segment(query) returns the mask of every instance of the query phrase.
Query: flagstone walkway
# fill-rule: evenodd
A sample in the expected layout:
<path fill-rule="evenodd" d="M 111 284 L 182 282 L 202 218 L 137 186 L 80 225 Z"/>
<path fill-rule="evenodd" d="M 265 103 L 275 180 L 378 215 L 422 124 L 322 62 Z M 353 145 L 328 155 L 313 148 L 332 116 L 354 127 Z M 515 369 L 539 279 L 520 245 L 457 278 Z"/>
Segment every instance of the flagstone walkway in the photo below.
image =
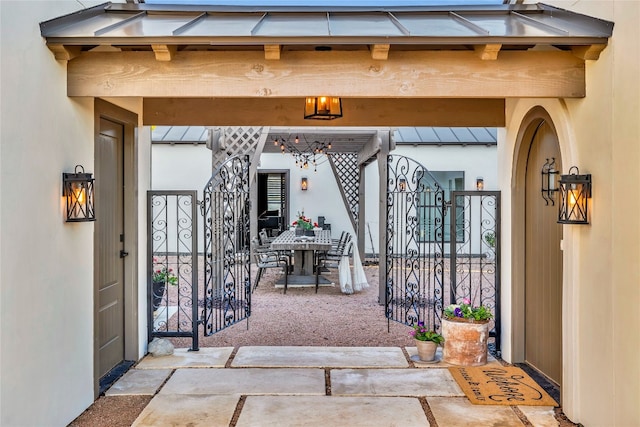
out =
<path fill-rule="evenodd" d="M 262 426 L 367 426 L 429 426 L 431 418 L 440 427 L 471 426 L 559 426 L 552 407 L 528 406 L 511 407 L 505 406 L 471 405 L 442 361 L 430 364 L 413 361 L 417 353 L 415 347 L 325 347 L 266 347 L 249 346 L 240 348 L 234 355 L 234 347 L 202 348 L 198 353 L 176 348 L 173 356 L 157 357 L 147 356 L 121 378 L 106 392 L 106 396 L 123 395 L 150 395 L 154 397 L 134 422 L 134 426 Z M 501 365 L 490 357 L 489 364 Z"/>

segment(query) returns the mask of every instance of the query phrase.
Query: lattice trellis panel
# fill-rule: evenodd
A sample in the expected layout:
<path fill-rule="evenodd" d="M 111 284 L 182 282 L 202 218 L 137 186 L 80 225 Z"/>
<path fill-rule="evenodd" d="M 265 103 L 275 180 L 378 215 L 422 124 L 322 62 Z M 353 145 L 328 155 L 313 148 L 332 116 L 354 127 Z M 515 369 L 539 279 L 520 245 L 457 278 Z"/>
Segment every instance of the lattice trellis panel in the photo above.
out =
<path fill-rule="evenodd" d="M 217 128 L 213 131 L 212 150 L 212 164 L 213 170 L 216 170 L 224 161 L 233 156 L 249 155 L 252 165 L 259 164 L 256 157 L 260 156 L 266 135 L 263 136 L 263 127 L 230 127 Z M 252 166 L 252 173 L 256 167 Z"/>
<path fill-rule="evenodd" d="M 358 228 L 359 194 L 360 181 L 359 176 L 358 157 L 358 153 L 332 153 L 328 156 L 330 161 L 331 167 L 345 204 L 349 213 L 352 224 L 356 231 Z"/>

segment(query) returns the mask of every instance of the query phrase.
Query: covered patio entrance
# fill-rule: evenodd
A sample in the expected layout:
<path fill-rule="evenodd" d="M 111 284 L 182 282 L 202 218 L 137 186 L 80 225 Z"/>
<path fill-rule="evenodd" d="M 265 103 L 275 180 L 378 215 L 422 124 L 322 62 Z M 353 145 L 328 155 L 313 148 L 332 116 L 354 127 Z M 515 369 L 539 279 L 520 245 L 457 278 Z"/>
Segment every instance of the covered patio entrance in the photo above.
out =
<path fill-rule="evenodd" d="M 606 46 L 612 29 L 609 23 L 544 5 L 507 5 L 487 8 L 463 7 L 457 10 L 425 7 L 371 8 L 298 8 L 276 7 L 249 10 L 240 7 L 166 8 L 145 5 L 119 4 L 91 8 L 80 13 L 42 23 L 41 31 L 56 59 L 67 62 L 67 96 L 103 98 L 140 113 L 142 125 L 306 126 L 302 113 L 304 97 L 329 95 L 343 97 L 344 116 L 335 122 L 313 123 L 320 127 L 345 126 L 505 126 L 505 104 L 512 98 L 579 98 L 585 96 L 585 60 L 595 60 Z M 140 271 L 145 269 L 146 256 L 137 260 Z M 130 307 L 132 317 L 141 307 Z M 381 266 L 388 262 L 381 252 Z"/>

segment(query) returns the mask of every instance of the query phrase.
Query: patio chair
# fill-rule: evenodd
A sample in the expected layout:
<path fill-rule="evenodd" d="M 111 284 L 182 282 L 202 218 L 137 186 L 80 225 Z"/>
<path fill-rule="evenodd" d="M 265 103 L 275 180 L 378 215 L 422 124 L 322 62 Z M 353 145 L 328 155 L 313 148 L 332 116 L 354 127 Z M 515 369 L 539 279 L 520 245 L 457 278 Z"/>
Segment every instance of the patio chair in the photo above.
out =
<path fill-rule="evenodd" d="M 339 240 L 333 245 L 331 250 L 327 251 L 323 256 L 327 258 L 333 258 L 339 260 L 343 255 L 345 247 L 352 239 L 352 235 L 348 232 L 343 231 L 341 235 Z"/>
<path fill-rule="evenodd" d="M 256 289 L 258 285 L 264 270 L 268 268 L 283 268 L 284 275 L 284 293 L 286 294 L 288 285 L 289 265 L 288 257 L 276 251 L 266 251 L 262 252 L 255 252 L 254 257 L 258 270 L 254 286 L 252 292 Z"/>
<path fill-rule="evenodd" d="M 319 285 L 319 278 L 321 270 L 328 271 L 331 269 L 339 269 L 339 276 L 340 286 L 343 293 L 349 294 L 353 293 L 352 281 L 349 266 L 349 261 L 353 243 L 349 235 L 349 237 L 343 245 L 341 254 L 329 254 L 330 251 L 323 252 L 319 251 L 316 252 L 315 267 L 316 265 L 315 276 L 315 288 L 317 294 Z"/>

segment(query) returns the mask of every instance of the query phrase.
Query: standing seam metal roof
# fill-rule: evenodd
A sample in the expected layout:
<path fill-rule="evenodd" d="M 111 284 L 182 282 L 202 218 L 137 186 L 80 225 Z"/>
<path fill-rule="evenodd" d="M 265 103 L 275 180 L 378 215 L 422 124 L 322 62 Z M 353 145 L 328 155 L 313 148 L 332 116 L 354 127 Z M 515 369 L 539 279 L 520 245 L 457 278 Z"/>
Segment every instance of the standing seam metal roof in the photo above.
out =
<path fill-rule="evenodd" d="M 312 44 L 330 43 L 337 44 L 374 43 L 405 44 L 409 45 L 495 43 L 521 48 L 525 45 L 542 43 L 557 46 L 599 44 L 605 43 L 612 33 L 613 23 L 578 14 L 542 4 L 531 5 L 457 6 L 448 7 L 364 7 L 272 6 L 268 7 L 238 6 L 191 6 L 106 3 L 89 9 L 41 23 L 41 34 L 48 42 L 93 47 L 97 44 L 129 45 L 140 49 L 143 45 L 158 42 L 187 45 L 260 45 L 265 43 Z"/>

